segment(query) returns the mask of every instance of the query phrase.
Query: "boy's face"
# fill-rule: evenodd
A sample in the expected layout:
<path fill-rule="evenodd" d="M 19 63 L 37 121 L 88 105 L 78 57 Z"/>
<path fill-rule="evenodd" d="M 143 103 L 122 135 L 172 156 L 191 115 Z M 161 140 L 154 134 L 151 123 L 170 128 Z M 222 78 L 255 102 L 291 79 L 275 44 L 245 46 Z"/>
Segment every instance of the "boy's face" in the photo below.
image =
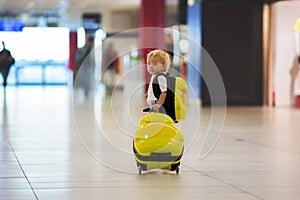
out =
<path fill-rule="evenodd" d="M 162 62 L 159 58 L 155 57 L 150 57 L 147 62 L 147 70 L 150 74 L 155 75 L 165 72 L 165 67 L 162 63 Z"/>

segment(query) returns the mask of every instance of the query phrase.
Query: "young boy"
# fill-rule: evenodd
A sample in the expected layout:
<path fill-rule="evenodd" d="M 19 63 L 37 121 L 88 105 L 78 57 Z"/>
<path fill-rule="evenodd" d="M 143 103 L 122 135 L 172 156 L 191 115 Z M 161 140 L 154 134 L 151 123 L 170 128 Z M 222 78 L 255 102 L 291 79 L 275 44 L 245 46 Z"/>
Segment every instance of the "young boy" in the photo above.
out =
<path fill-rule="evenodd" d="M 162 50 L 154 50 L 147 54 L 147 70 L 152 76 L 150 81 L 148 90 L 146 95 L 149 108 L 155 111 L 156 112 L 161 112 L 166 113 L 166 112 L 163 105 L 164 105 L 166 99 L 167 93 L 167 79 L 165 74 L 167 73 L 170 64 L 170 60 L 169 55 L 168 53 Z"/>

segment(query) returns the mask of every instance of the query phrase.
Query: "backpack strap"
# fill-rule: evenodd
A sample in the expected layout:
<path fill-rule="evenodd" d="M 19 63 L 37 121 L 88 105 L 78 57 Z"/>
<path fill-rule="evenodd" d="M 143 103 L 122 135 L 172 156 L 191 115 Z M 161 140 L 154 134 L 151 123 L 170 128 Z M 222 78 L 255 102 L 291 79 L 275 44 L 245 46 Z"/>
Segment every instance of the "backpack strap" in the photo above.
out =
<path fill-rule="evenodd" d="M 167 82 L 167 88 L 168 86 L 168 78 L 167 74 L 162 73 L 157 75 L 153 78 L 152 87 L 154 95 L 158 100 L 161 93 L 162 93 L 159 85 L 158 78 L 160 76 L 164 76 L 166 78 Z"/>
<path fill-rule="evenodd" d="M 166 77 L 167 81 L 167 95 L 164 104 L 163 104 L 161 109 L 160 112 L 167 114 L 175 121 L 176 121 L 175 110 L 175 104 L 174 106 L 175 98 L 175 86 L 176 78 L 169 75 L 169 73 L 164 73 L 156 75 L 153 79 L 152 86 L 152 87 L 154 95 L 158 100 L 159 98 L 161 93 L 162 93 L 159 86 L 158 79 L 159 76 L 163 76 Z"/>

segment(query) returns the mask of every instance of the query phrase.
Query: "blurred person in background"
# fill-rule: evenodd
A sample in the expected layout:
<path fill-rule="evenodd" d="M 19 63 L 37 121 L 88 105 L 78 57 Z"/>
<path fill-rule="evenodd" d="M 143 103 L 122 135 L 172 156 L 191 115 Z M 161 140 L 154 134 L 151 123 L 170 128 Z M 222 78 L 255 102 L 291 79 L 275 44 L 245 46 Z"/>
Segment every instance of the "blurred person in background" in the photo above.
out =
<path fill-rule="evenodd" d="M 300 95 L 300 55 L 295 55 L 292 65 L 289 72 L 290 72 L 291 79 L 290 84 L 290 93 L 291 103 L 293 106 L 298 102 L 295 102 L 295 96 L 298 97 L 296 96 Z"/>
<path fill-rule="evenodd" d="M 116 50 L 113 43 L 109 43 L 107 47 L 105 49 L 103 53 L 102 65 L 103 79 L 103 83 L 105 84 L 108 94 L 112 93 L 113 90 L 116 84 L 116 78 L 117 76 L 120 72 L 120 59 Z"/>
<path fill-rule="evenodd" d="M 74 68 L 73 75 L 74 84 L 76 80 L 75 88 L 76 87 L 83 88 L 86 99 L 87 98 L 92 87 L 94 80 L 95 57 L 93 50 L 94 48 L 94 38 L 93 36 L 89 36 L 85 45 L 76 52 L 75 58 L 75 62 L 77 66 L 75 70 Z M 79 68 L 81 72 L 79 74 Z"/>
<path fill-rule="evenodd" d="M 11 55 L 10 51 L 5 48 L 5 43 L 2 41 L 3 48 L 1 52 L 0 53 L 0 70 L 3 77 L 3 87 L 6 88 L 7 84 L 7 78 L 9 74 L 9 71 L 11 67 L 15 62 L 15 60 Z"/>

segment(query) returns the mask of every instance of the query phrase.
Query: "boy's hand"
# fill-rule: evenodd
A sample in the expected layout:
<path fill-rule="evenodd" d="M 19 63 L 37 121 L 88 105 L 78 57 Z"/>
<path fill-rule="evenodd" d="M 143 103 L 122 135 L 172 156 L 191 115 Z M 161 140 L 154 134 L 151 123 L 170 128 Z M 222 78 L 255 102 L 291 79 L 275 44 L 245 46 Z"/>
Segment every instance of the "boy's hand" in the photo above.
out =
<path fill-rule="evenodd" d="M 158 112 L 158 111 L 161 106 L 160 104 L 155 104 L 150 108 L 156 112 Z"/>

